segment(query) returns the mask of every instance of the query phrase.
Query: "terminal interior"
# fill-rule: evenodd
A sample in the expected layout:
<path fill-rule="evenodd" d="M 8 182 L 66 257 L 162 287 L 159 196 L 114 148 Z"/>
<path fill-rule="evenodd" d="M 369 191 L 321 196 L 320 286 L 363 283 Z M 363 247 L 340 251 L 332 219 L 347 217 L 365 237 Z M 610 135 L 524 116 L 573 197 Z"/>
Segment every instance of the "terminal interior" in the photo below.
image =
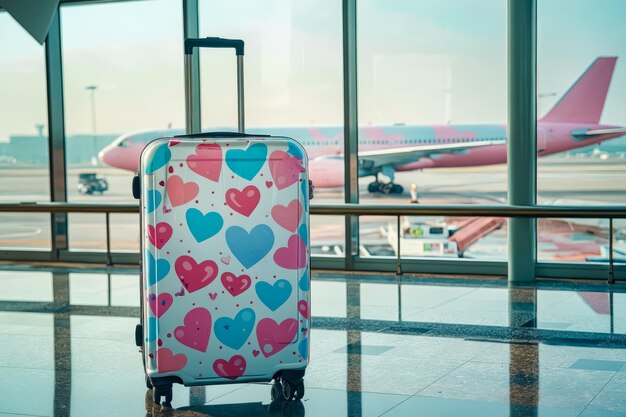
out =
<path fill-rule="evenodd" d="M 141 416 L 535 416 L 626 417 L 626 99 L 625 8 L 621 1 L 565 0 L 403 0 L 399 1 L 245 0 L 45 0 L 36 12 L 30 5 L 0 0 L 0 417 Z M 238 113 L 235 62 L 232 50 L 193 52 L 189 74 L 197 80 L 186 96 L 184 39 L 211 36 L 245 40 L 245 124 L 248 133 L 293 136 L 309 152 L 309 174 L 315 188 L 309 209 L 310 328 L 299 329 L 311 340 L 301 400 L 271 399 L 272 382 L 232 383 L 189 387 L 174 383 L 171 403 L 153 401 L 135 334 L 142 312 L 142 251 L 139 204 L 133 197 L 132 181 L 141 149 L 154 139 L 184 134 L 188 126 L 186 98 L 191 96 L 202 131 L 236 131 Z M 442 164 L 478 152 L 487 160 Z M 414 159 L 395 159 L 402 144 Z M 557 110 L 576 98 L 570 114 Z M 563 130 L 568 146 L 556 141 Z M 504 160 L 486 159 L 504 151 Z"/>

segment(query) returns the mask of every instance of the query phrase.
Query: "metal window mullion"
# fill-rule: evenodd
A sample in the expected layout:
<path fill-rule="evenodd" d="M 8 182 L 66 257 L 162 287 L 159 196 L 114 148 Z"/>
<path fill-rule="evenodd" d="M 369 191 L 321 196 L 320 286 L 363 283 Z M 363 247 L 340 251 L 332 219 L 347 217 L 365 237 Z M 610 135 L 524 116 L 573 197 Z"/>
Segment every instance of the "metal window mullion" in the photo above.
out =
<path fill-rule="evenodd" d="M 519 206 L 534 206 L 536 202 L 536 37 L 537 30 L 536 19 L 536 0 L 509 0 L 508 5 L 508 137 L 507 145 L 508 164 L 508 188 L 509 204 Z M 510 283 L 535 281 L 536 263 L 536 219 L 510 218 L 509 222 L 508 239 L 508 274 Z"/>
<path fill-rule="evenodd" d="M 54 202 L 67 202 L 66 159 L 64 121 L 64 101 L 61 44 L 60 9 L 56 9 L 45 44 L 46 79 L 47 91 L 48 126 L 49 165 L 50 183 L 50 199 Z M 68 248 L 67 213 L 52 213 L 51 218 L 51 239 L 53 258 L 58 259 L 59 252 Z"/>
<path fill-rule="evenodd" d="M 185 59 L 189 61 L 185 65 L 186 70 L 185 79 L 186 84 L 191 83 L 190 90 L 190 97 L 186 97 L 187 103 L 187 112 L 192 114 L 186 114 L 187 121 L 187 133 L 197 133 L 201 132 L 201 111 L 200 88 L 200 76 L 199 49 L 195 47 L 191 56 L 185 55 Z M 183 0 L 183 43 L 185 38 L 199 38 L 199 15 L 198 0 Z"/>
<path fill-rule="evenodd" d="M 358 120 L 357 63 L 357 0 L 343 0 L 342 18 L 343 24 L 343 62 L 344 128 L 344 199 L 345 203 L 359 203 L 358 177 Z M 358 257 L 359 239 L 359 229 L 358 216 L 345 216 L 345 266 L 348 270 L 352 269 L 355 257 Z"/>

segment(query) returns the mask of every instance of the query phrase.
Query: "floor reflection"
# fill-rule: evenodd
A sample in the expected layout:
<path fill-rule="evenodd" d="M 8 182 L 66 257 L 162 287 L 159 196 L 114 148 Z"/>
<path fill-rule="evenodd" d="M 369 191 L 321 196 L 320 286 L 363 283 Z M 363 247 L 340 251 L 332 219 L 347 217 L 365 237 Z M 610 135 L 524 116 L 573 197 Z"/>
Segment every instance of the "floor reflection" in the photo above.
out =
<path fill-rule="evenodd" d="M 64 270 L 24 275 L 0 270 L 0 415 L 72 417 L 77 416 L 399 416 L 429 415 L 448 416 L 626 416 L 626 336 L 619 332 L 624 326 L 626 299 L 623 286 L 543 284 L 528 288 L 509 288 L 502 282 L 469 281 L 440 285 L 408 278 L 366 276 L 347 279 L 318 277 L 314 284 L 318 305 L 311 330 L 312 360 L 305 377 L 306 393 L 302 402 L 271 404 L 269 384 L 241 384 L 187 388 L 176 385 L 172 410 L 153 405 L 145 389 L 140 357 L 132 339 L 140 300 L 132 301 L 137 276 L 114 274 L 81 276 L 75 271 Z M 22 279 L 34 288 L 32 300 L 14 288 Z M 100 283 L 90 289 L 88 276 Z"/>

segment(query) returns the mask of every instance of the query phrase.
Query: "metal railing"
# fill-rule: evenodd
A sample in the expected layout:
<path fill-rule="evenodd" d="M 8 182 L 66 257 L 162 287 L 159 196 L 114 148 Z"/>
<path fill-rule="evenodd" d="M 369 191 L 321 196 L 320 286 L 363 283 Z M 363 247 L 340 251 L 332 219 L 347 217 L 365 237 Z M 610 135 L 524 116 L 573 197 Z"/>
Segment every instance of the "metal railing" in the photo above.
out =
<path fill-rule="evenodd" d="M 537 218 L 580 218 L 609 219 L 609 282 L 614 282 L 614 263 L 613 248 L 614 234 L 613 219 L 626 219 L 626 207 L 616 206 L 525 206 L 503 205 L 469 205 L 447 204 L 436 205 L 408 204 L 311 204 L 310 209 L 310 215 L 359 216 L 395 216 L 397 221 L 397 231 L 400 230 L 400 216 L 443 216 L 476 217 Z M 0 203 L 0 212 L 24 213 L 28 212 L 45 213 L 105 213 L 106 229 L 106 249 L 107 263 L 111 264 L 110 213 L 139 213 L 139 205 L 135 203 L 88 203 L 38 202 L 36 203 Z M 401 273 L 401 265 L 400 234 L 398 231 L 397 253 L 397 272 Z"/>

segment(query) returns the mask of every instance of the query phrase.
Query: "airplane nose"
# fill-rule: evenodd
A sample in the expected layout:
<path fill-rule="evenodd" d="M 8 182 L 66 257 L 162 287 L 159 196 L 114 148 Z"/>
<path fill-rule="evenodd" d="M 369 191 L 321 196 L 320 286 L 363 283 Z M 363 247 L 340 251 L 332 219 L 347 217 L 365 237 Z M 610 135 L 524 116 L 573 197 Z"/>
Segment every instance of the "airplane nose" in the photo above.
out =
<path fill-rule="evenodd" d="M 113 155 L 111 155 L 112 151 L 113 150 L 108 147 L 105 148 L 99 152 L 98 157 L 100 161 L 104 164 L 111 166 L 112 164 L 113 158 L 114 160 Z"/>

